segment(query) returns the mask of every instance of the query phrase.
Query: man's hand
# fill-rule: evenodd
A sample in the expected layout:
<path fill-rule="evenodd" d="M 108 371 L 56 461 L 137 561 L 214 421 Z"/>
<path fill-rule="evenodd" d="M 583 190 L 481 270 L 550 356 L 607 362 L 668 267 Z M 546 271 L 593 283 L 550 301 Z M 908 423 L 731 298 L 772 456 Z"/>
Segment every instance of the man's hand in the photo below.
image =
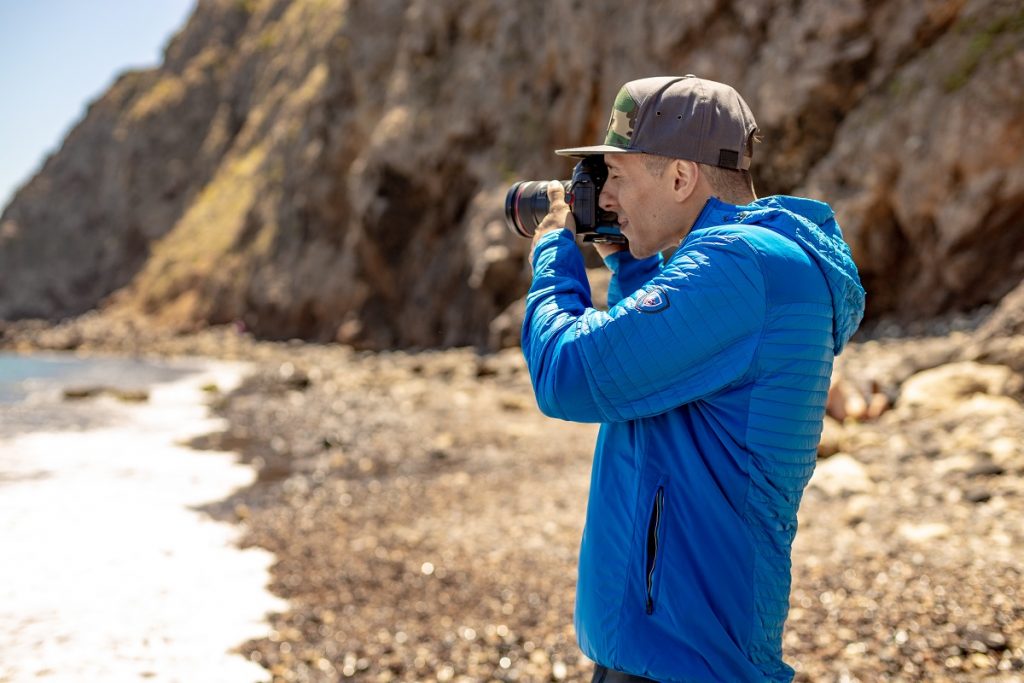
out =
<path fill-rule="evenodd" d="M 620 251 L 624 251 L 627 247 L 621 244 L 598 243 L 594 242 L 594 247 L 603 260 L 612 254 Z"/>
<path fill-rule="evenodd" d="M 575 234 L 575 221 L 565 200 L 564 189 L 560 181 L 553 180 L 548 183 L 547 192 L 549 203 L 549 211 L 539 225 L 534 235 L 530 255 L 530 262 L 533 263 L 533 252 L 539 240 L 545 235 L 551 232 L 565 228 Z"/>
<path fill-rule="evenodd" d="M 549 182 L 547 189 L 547 193 L 549 201 L 549 211 L 539 225 L 534 235 L 530 255 L 530 264 L 533 260 L 533 252 L 539 240 L 548 233 L 564 228 L 570 230 L 574 235 L 576 227 L 574 219 L 566 202 L 564 188 L 559 181 L 554 180 Z M 594 247 L 602 258 L 616 252 L 626 250 L 625 246 L 617 244 L 594 243 Z"/>

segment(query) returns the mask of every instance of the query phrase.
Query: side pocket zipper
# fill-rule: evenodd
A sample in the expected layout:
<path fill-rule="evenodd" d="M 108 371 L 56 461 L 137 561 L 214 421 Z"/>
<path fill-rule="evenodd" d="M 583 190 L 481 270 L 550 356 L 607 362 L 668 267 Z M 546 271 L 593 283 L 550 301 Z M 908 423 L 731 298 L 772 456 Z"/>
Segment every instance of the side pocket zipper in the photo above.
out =
<path fill-rule="evenodd" d="M 653 581 L 659 547 L 660 527 L 664 504 L 664 487 L 659 487 L 656 492 L 648 528 L 647 537 L 646 588 L 646 612 L 649 616 L 654 611 L 653 589 Z"/>

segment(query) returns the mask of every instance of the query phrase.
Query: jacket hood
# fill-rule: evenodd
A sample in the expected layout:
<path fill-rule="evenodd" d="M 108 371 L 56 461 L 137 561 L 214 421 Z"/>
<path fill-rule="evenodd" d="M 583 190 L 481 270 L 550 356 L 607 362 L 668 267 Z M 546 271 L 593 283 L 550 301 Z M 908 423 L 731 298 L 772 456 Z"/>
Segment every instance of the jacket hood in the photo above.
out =
<path fill-rule="evenodd" d="M 713 198 L 708 201 L 717 205 L 705 207 L 705 213 L 716 208 L 737 211 L 738 222 L 762 226 L 784 235 L 799 244 L 817 263 L 824 275 L 831 294 L 834 312 L 833 340 L 835 355 L 839 354 L 858 327 L 864 315 L 865 293 L 849 248 L 835 219 L 834 212 L 828 204 L 811 199 L 778 195 L 762 198 L 748 205 L 734 207 Z"/>

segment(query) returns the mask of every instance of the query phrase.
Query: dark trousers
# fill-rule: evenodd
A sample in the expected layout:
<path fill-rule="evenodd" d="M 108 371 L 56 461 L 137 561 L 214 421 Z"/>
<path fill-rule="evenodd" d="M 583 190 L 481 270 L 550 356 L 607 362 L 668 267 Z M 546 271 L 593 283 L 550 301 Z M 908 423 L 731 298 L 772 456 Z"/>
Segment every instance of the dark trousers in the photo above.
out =
<path fill-rule="evenodd" d="M 657 683 L 655 680 L 643 677 L 612 670 L 600 665 L 595 664 L 595 668 L 591 683 Z"/>

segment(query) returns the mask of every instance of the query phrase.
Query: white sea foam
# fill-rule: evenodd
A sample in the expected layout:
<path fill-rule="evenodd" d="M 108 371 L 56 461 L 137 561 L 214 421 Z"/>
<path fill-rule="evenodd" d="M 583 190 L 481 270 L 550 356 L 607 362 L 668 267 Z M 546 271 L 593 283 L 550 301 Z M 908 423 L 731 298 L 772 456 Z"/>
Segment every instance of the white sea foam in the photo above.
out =
<path fill-rule="evenodd" d="M 252 468 L 238 464 L 235 454 L 193 450 L 180 444 L 183 439 L 223 428 L 220 420 L 209 418 L 201 387 L 214 382 L 224 391 L 239 381 L 243 367 L 218 362 L 184 379 L 152 386 L 148 403 L 124 406 L 107 397 L 98 399 L 117 419 L 95 430 L 22 433 L 0 443 L 0 681 L 242 681 L 267 680 L 266 670 L 232 651 L 246 640 L 268 634 L 267 612 L 284 610 L 285 604 L 265 591 L 272 555 L 260 549 L 238 549 L 238 527 L 213 521 L 193 507 L 223 498 L 254 479 Z"/>

